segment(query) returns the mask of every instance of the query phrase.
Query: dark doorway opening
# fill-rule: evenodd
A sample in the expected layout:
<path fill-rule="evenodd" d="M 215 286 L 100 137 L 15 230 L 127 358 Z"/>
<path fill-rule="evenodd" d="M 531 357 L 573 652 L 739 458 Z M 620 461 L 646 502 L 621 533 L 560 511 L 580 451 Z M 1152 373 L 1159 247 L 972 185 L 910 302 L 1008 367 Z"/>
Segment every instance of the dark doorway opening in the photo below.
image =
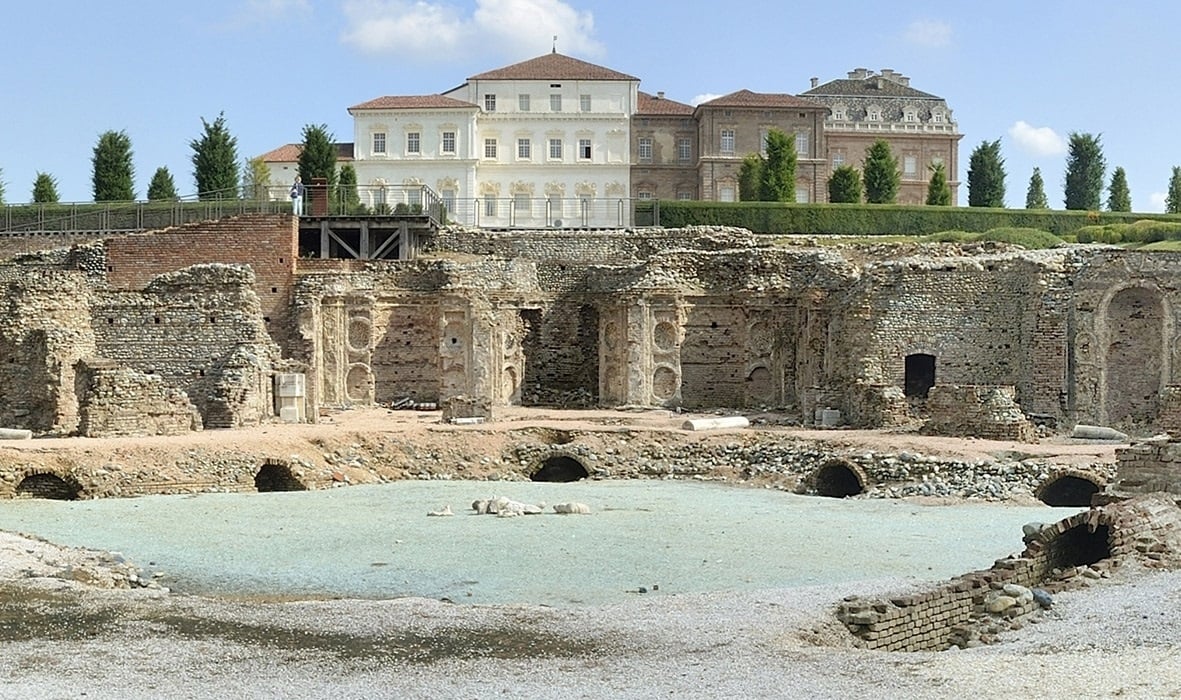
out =
<path fill-rule="evenodd" d="M 540 468 L 531 477 L 531 481 L 544 482 L 573 482 L 587 478 L 590 472 L 577 460 L 568 456 L 554 456 L 545 460 Z"/>
<path fill-rule="evenodd" d="M 1086 524 L 1080 524 L 1066 531 L 1052 542 L 1053 554 L 1051 558 L 1056 568 L 1091 565 L 1110 557 L 1109 530 L 1108 525 L 1098 525 L 1092 533 Z"/>
<path fill-rule="evenodd" d="M 1057 478 L 1043 486 L 1040 493 L 1040 500 L 1047 505 L 1058 507 L 1087 507 L 1091 505 L 1093 495 L 1099 492 L 1100 488 L 1096 483 L 1080 477 L 1067 475 Z"/>
<path fill-rule="evenodd" d="M 834 463 L 822 467 L 814 474 L 813 483 L 817 495 L 835 498 L 843 498 L 860 494 L 864 491 L 864 486 L 856 472 L 844 464 Z"/>
<path fill-rule="evenodd" d="M 935 385 L 936 373 L 936 359 L 933 355 L 921 353 L 906 356 L 905 363 L 904 393 L 907 397 L 920 398 L 926 398 L 930 388 Z"/>
<path fill-rule="evenodd" d="M 77 500 L 82 488 L 77 484 L 52 474 L 44 473 L 27 475 L 16 487 L 16 494 L 40 498 L 56 500 Z"/>
<path fill-rule="evenodd" d="M 305 491 L 307 487 L 293 474 L 289 466 L 281 464 L 265 463 L 257 473 L 254 480 L 257 491 L 263 492 Z"/>

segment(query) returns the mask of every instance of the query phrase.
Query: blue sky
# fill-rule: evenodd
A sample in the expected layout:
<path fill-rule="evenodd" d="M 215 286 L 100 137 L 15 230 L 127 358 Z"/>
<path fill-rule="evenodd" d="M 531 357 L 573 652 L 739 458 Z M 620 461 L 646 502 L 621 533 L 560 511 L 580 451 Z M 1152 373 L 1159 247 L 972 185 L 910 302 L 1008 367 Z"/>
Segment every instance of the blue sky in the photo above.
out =
<path fill-rule="evenodd" d="M 626 4 L 617 0 L 205 0 L 187 3 L 156 0 L 42 0 L 8 4 L 2 12 L 6 40 L 0 43 L 0 173 L 7 203 L 28 201 L 38 171 L 55 176 L 63 202 L 91 199 L 91 156 L 99 135 L 107 130 L 126 131 L 133 144 L 137 196 L 143 197 L 155 168 L 168 166 L 182 194 L 194 191 L 190 142 L 202 135 L 201 118 L 212 121 L 223 112 L 243 160 L 299 138 L 304 125 L 325 123 L 339 141 L 353 140 L 347 107 L 383 95 L 433 94 L 454 88 L 468 76 L 548 52 L 556 34 L 558 51 L 641 78 L 641 89 L 687 103 L 745 88 L 759 92 L 803 93 L 814 75 L 824 83 L 858 67 L 894 69 L 911 77 L 911 86 L 946 98 L 962 131 L 960 179 L 965 181 L 969 153 L 983 141 L 1001 138 L 1009 206 L 1021 207 L 1033 167 L 1040 166 L 1052 208 L 1061 208 L 1066 140 L 1070 132 L 1100 133 L 1110 172 L 1116 165 L 1126 169 L 1135 211 L 1161 211 L 1172 166 L 1181 165 L 1181 142 L 1170 127 L 1181 110 L 1181 91 L 1173 84 L 1181 4 L 1135 0 L 1113 3 L 1090 0 L 993 0 L 988 3 L 914 1 L 893 5 L 857 0 L 835 3 L 752 0 L 734 3 L 662 0 Z"/>

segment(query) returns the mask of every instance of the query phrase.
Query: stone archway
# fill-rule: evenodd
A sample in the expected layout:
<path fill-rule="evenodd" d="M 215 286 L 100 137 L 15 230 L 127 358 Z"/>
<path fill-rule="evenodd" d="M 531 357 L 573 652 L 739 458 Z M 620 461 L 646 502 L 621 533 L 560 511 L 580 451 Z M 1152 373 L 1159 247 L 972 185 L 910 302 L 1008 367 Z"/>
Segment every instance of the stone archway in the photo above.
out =
<path fill-rule="evenodd" d="M 271 492 L 302 491 L 307 490 L 307 486 L 295 476 L 289 464 L 279 461 L 267 461 L 261 466 L 254 479 L 255 486 L 258 492 Z"/>
<path fill-rule="evenodd" d="M 81 494 L 81 486 L 72 479 L 63 478 L 51 473 L 32 473 L 24 477 L 16 487 L 15 491 L 17 495 L 56 500 L 77 500 Z"/>
<path fill-rule="evenodd" d="M 1069 473 L 1060 473 L 1051 476 L 1038 487 L 1035 492 L 1036 497 L 1047 505 L 1055 507 L 1090 507 L 1093 496 L 1102 490 L 1102 484 L 1092 478 L 1085 475 Z"/>
<path fill-rule="evenodd" d="M 1159 395 L 1166 362 L 1164 352 L 1165 308 L 1160 292 L 1146 287 L 1128 287 L 1115 293 L 1107 304 L 1104 316 L 1106 342 L 1104 361 L 1104 414 L 1107 422 L 1112 424 L 1128 421 L 1136 423 L 1150 423 L 1156 419 L 1159 408 Z"/>
<path fill-rule="evenodd" d="M 532 481 L 541 482 L 573 482 L 588 478 L 589 473 L 585 466 L 577 459 L 568 455 L 553 455 L 544 460 L 539 469 L 534 472 L 530 477 Z"/>
<path fill-rule="evenodd" d="M 861 469 L 851 463 L 841 460 L 833 460 L 823 465 L 812 474 L 810 481 L 812 488 L 817 495 L 825 497 L 842 498 L 858 495 L 864 492 L 865 488 L 866 478 Z"/>

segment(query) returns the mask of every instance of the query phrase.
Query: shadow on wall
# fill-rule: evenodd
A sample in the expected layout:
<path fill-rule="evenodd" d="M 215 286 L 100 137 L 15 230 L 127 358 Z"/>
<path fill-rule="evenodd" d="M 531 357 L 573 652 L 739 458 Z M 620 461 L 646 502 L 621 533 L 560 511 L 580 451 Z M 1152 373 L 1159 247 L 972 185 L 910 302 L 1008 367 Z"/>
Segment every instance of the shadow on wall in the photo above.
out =
<path fill-rule="evenodd" d="M 35 473 L 25 477 L 16 487 L 16 495 L 22 496 L 55 500 L 76 500 L 80 497 L 82 490 L 80 485 L 71 479 L 68 480 L 50 473 Z"/>

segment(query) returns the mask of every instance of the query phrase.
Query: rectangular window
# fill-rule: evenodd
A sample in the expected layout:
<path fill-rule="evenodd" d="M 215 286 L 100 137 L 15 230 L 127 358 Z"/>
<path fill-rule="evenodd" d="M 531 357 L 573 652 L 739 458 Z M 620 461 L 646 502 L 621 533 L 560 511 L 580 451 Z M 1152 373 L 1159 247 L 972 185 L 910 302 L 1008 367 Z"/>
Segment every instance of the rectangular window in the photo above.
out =
<path fill-rule="evenodd" d="M 692 157 L 691 148 L 691 141 L 687 138 L 680 138 L 677 143 L 678 155 L 678 160 L 682 162 L 686 162 L 690 161 Z"/>
<path fill-rule="evenodd" d="M 587 94 L 583 94 L 579 96 L 580 106 L 580 111 L 585 112 L 590 112 L 592 106 L 591 95 Z"/>
<path fill-rule="evenodd" d="M 578 154 L 578 158 L 581 160 L 590 160 L 592 156 L 592 145 L 590 139 L 579 139 Z"/>
<path fill-rule="evenodd" d="M 484 158 L 489 159 L 497 159 L 497 140 L 493 138 L 486 138 L 484 142 Z"/>
<path fill-rule="evenodd" d="M 456 191 L 451 189 L 445 189 L 440 191 L 440 198 L 445 209 L 449 214 L 455 212 Z"/>
<path fill-rule="evenodd" d="M 719 190 L 718 201 L 727 202 L 732 202 L 737 201 L 735 189 L 731 186 L 722 186 Z"/>
<path fill-rule="evenodd" d="M 531 141 L 527 138 L 519 138 L 517 143 L 518 149 L 517 158 L 527 160 L 531 158 Z"/>
<path fill-rule="evenodd" d="M 555 194 L 550 194 L 547 199 L 547 204 L 551 221 L 558 220 L 563 215 L 562 200 L 560 196 Z"/>
<path fill-rule="evenodd" d="M 795 191 L 796 203 L 808 203 L 809 199 L 809 190 L 805 187 L 797 187 Z"/>
<path fill-rule="evenodd" d="M 490 112 L 496 111 L 496 94 L 484 94 L 484 107 L 485 111 Z"/>
<path fill-rule="evenodd" d="M 932 116 L 933 123 L 943 123 L 943 114 L 939 112 L 935 112 Z"/>
<path fill-rule="evenodd" d="M 692 192 L 685 190 L 679 190 L 676 195 L 677 200 L 686 201 L 692 200 Z"/>
<path fill-rule="evenodd" d="M 651 162 L 653 157 L 653 139 L 649 137 L 641 137 L 638 141 L 638 157 L 641 162 Z"/>
<path fill-rule="evenodd" d="M 810 141 L 808 132 L 798 132 L 795 136 L 795 148 L 798 157 L 808 157 Z"/>
<path fill-rule="evenodd" d="M 408 132 L 407 135 L 406 147 L 407 153 L 417 154 L 421 153 L 421 147 L 420 132 Z"/>
<path fill-rule="evenodd" d="M 441 149 L 444 154 L 456 154 L 456 132 L 452 131 L 443 131 L 441 141 L 442 145 Z"/>
<path fill-rule="evenodd" d="M 841 167 L 845 164 L 845 155 L 843 151 L 834 151 L 832 155 L 832 164 L 834 169 Z"/>
<path fill-rule="evenodd" d="M 549 158 L 555 160 L 561 160 L 563 156 L 563 148 L 562 139 L 558 138 L 551 138 L 549 141 Z"/>
<path fill-rule="evenodd" d="M 513 206 L 514 214 L 521 216 L 528 216 L 530 208 L 530 198 L 528 194 L 515 194 L 513 200 Z"/>
<path fill-rule="evenodd" d="M 722 129 L 720 137 L 720 150 L 723 155 L 733 155 L 735 148 L 735 131 L 731 129 Z M 732 200 L 722 200 L 725 201 L 734 201 Z"/>
<path fill-rule="evenodd" d="M 375 154 L 386 154 L 386 133 L 382 132 L 375 132 L 372 136 L 372 152 Z"/>
<path fill-rule="evenodd" d="M 904 157 L 904 173 L 908 175 L 914 175 L 917 171 L 917 160 L 915 156 L 908 156 L 910 155 Z"/>
<path fill-rule="evenodd" d="M 485 197 L 484 204 L 484 212 L 485 216 L 493 217 L 497 215 L 497 200 L 493 197 Z"/>
<path fill-rule="evenodd" d="M 759 139 L 760 147 L 759 154 L 766 158 L 769 133 L 769 130 L 765 129 L 760 129 Z"/>
<path fill-rule="evenodd" d="M 652 193 L 648 191 L 639 191 L 637 194 L 637 199 L 646 201 L 653 199 Z"/>
<path fill-rule="evenodd" d="M 562 111 L 562 94 L 550 94 L 550 110 L 554 112 L 558 112 Z"/>
<path fill-rule="evenodd" d="M 520 111 L 525 112 L 530 111 L 530 94 L 519 94 L 518 99 L 518 107 Z"/>

